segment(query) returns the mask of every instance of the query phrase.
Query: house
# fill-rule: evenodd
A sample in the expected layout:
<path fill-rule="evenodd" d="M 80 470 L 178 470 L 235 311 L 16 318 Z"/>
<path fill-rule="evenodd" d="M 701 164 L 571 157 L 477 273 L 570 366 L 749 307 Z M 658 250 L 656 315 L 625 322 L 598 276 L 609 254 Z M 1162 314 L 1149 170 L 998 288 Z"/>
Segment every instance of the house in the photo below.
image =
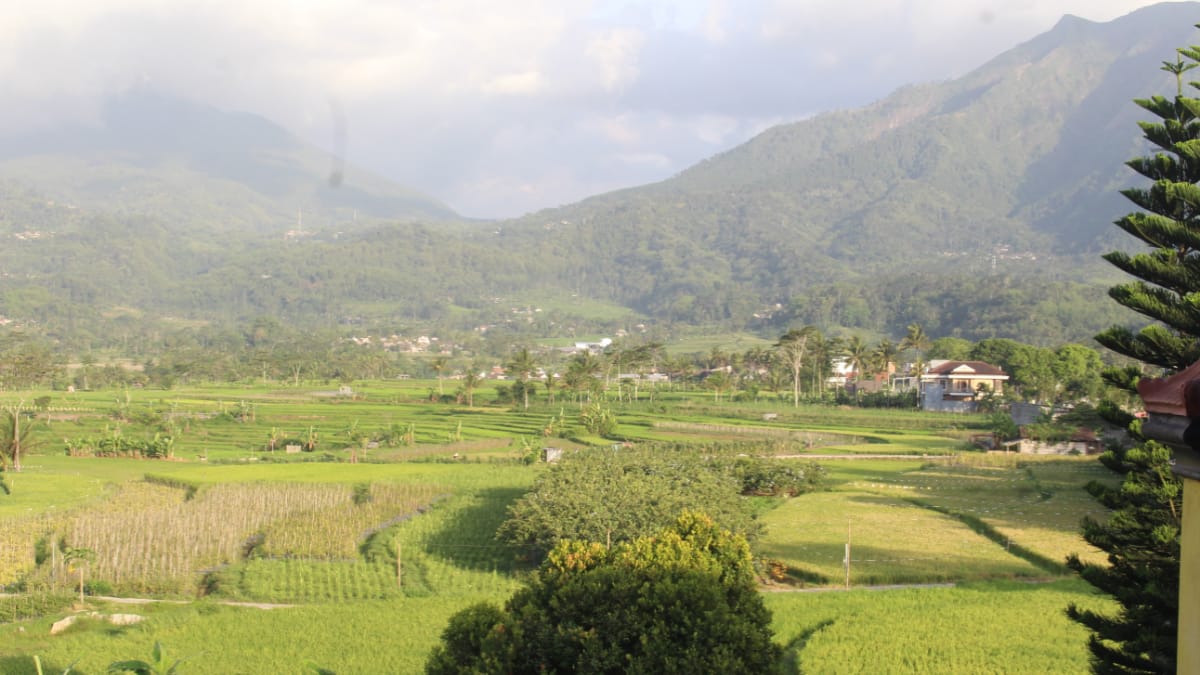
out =
<path fill-rule="evenodd" d="M 1010 378 L 1001 368 L 980 361 L 939 361 L 932 361 L 930 367 L 921 377 L 921 400 L 923 409 L 928 410 L 960 412 L 974 412 L 982 392 L 990 392 L 998 395 L 1003 392 L 1004 382 Z"/>

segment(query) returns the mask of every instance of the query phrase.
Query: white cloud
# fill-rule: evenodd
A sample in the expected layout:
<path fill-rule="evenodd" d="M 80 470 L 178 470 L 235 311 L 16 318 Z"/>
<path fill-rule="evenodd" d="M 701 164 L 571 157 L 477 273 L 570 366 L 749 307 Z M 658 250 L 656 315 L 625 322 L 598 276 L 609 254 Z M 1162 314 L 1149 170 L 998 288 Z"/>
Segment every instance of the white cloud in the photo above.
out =
<path fill-rule="evenodd" d="M 535 70 L 526 72 L 507 74 L 494 77 L 483 85 L 482 91 L 487 94 L 514 95 L 529 95 L 538 93 L 543 89 L 545 84 L 541 74 Z"/>
<path fill-rule="evenodd" d="M 638 76 L 637 57 L 640 49 L 645 40 L 644 34 L 635 29 L 616 29 L 607 32 L 591 40 L 585 51 L 586 55 L 592 59 L 600 74 L 600 80 L 606 91 L 615 91 L 634 80 Z"/>
<path fill-rule="evenodd" d="M 510 0 L 502 4 L 473 0 L 40 0 L 7 4 L 0 27 L 0 135 L 18 134 L 40 124 L 93 118 L 102 97 L 146 81 L 171 93 L 266 116 L 322 145 L 331 137 L 330 98 L 346 111 L 350 160 L 441 197 L 469 215 L 512 215 L 671 175 L 774 124 L 825 109 L 865 104 L 905 83 L 951 77 L 1052 26 L 1063 12 L 1105 21 L 1152 2 L 1148 0 L 744 0 Z"/>

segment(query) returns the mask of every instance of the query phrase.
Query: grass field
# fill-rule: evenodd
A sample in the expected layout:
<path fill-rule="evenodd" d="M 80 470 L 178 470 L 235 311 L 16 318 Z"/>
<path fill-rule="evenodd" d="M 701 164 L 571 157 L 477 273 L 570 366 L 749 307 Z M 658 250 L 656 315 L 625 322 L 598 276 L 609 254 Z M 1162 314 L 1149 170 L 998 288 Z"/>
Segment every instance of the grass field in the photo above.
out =
<path fill-rule="evenodd" d="M 478 601 L 504 602 L 529 569 L 528 552 L 499 543 L 493 535 L 511 505 L 545 469 L 521 460 L 529 444 L 613 443 L 581 432 L 574 404 L 538 405 L 527 412 L 478 400 L 476 407 L 430 403 L 427 395 L 437 382 L 355 383 L 353 399 L 327 395 L 319 388 L 214 387 L 161 392 L 53 394 L 51 409 L 39 413 L 38 449 L 25 458 L 25 471 L 6 475 L 13 494 L 0 496 L 0 581 L 30 592 L 0 607 L 0 673 L 33 673 L 35 653 L 56 673 L 76 662 L 75 673 L 97 673 L 117 658 L 147 658 L 155 639 L 186 662 L 183 673 L 304 672 L 308 661 L 341 673 L 417 672 L 451 613 Z M 768 454 L 898 455 L 912 458 L 825 460 L 829 489 L 788 499 L 754 498 L 765 531 L 753 551 L 779 578 L 763 585 L 778 641 L 791 649 L 798 666 L 809 672 L 1074 672 L 1086 669 L 1085 635 L 1061 614 L 1069 601 L 1097 607 L 1107 602 L 1067 576 L 1060 563 L 1070 551 L 1097 558 L 1076 533 L 1080 517 L 1104 515 L 1081 487 L 1090 479 L 1112 480 L 1093 459 L 963 455 L 963 441 L 979 422 L 969 417 L 762 403 L 718 403 L 692 392 L 661 392 L 654 402 L 611 403 L 627 440 L 749 444 Z M 138 612 L 146 622 L 119 628 L 92 620 L 52 638 L 48 626 L 67 610 L 29 618 L 78 581 L 54 550 L 35 548 L 38 539 L 92 549 L 87 576 L 121 594 L 183 600 L 134 608 L 88 599 L 101 612 Z M 174 460 L 66 456 L 64 439 L 115 433 L 132 436 L 177 432 Z M 316 452 L 293 455 L 265 450 L 272 428 L 294 438 L 313 426 L 320 436 Z M 411 430 L 411 439 L 354 449 L 360 463 L 348 463 L 355 432 L 380 433 Z M 565 418 L 568 438 L 542 436 L 551 416 Z M 955 583 L 959 587 L 864 590 L 869 585 Z M 294 605 L 270 610 L 218 604 L 227 601 Z M 850 590 L 843 592 L 846 539 L 850 539 Z"/>

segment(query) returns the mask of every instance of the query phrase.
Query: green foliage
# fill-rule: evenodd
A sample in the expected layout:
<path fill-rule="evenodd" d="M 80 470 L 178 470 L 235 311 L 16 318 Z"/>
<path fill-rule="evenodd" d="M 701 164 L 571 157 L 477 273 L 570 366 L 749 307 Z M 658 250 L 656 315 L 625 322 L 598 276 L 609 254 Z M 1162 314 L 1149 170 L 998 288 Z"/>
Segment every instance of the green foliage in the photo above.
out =
<path fill-rule="evenodd" d="M 1150 187 L 1126 189 L 1121 193 L 1140 209 L 1116 221 L 1117 226 L 1149 248 L 1134 254 L 1114 250 L 1103 258 L 1135 279 L 1113 287 L 1109 293 L 1114 300 L 1155 322 L 1138 331 L 1118 325 L 1096 336 L 1097 341 L 1117 353 L 1169 371 L 1180 371 L 1200 359 L 1200 320 L 1193 311 L 1200 284 L 1195 273 L 1200 262 L 1200 172 L 1195 150 L 1200 140 L 1200 99 L 1185 95 L 1183 73 L 1200 65 L 1200 47 L 1178 48 L 1176 61 L 1164 62 L 1162 69 L 1176 76 L 1176 94 L 1172 99 L 1158 95 L 1134 101 L 1158 120 L 1139 123 L 1146 140 L 1155 147 L 1153 155 L 1131 160 L 1126 164 L 1151 182 Z M 1122 608 L 1114 615 L 1070 607 L 1067 614 L 1093 631 L 1089 644 L 1096 672 L 1137 673 L 1175 672 L 1180 540 L 1181 480 L 1171 472 L 1170 451 L 1150 440 L 1132 449 L 1116 448 L 1102 456 L 1102 463 L 1126 477 L 1119 490 L 1097 485 L 1093 493 L 1114 512 L 1107 522 L 1084 520 L 1084 539 L 1108 553 L 1109 566 L 1089 564 L 1072 557 L 1067 563 L 1090 583 L 1116 597 Z M 1133 384 L 1134 372 L 1110 372 L 1110 380 L 1126 386 Z M 1190 82 L 1191 90 L 1200 89 L 1200 83 Z"/>
<path fill-rule="evenodd" d="M 580 422 L 589 433 L 603 437 L 611 436 L 615 432 L 618 422 L 616 417 L 612 412 L 610 408 L 599 403 L 590 403 L 584 407 L 580 414 Z"/>
<path fill-rule="evenodd" d="M 989 425 L 994 434 L 1002 440 L 1011 440 L 1016 439 L 1019 435 L 1019 430 L 1011 415 L 1005 412 L 994 412 L 989 415 Z"/>
<path fill-rule="evenodd" d="M 620 673 L 707 672 L 767 673 L 775 670 L 780 649 L 771 642 L 770 615 L 756 589 L 749 544 L 704 516 L 686 512 L 669 529 L 607 549 L 603 544 L 565 541 L 556 546 L 538 574 L 501 609 L 479 604 L 454 617 L 426 665 L 426 673 L 495 672 L 575 672 Z"/>
<path fill-rule="evenodd" d="M 776 637 L 795 658 L 798 673 L 985 673 L 1081 675 L 1087 672 L 1086 630 L 1063 616 L 1060 608 L 1071 602 L 1097 611 L 1109 608 L 1112 603 L 1085 584 L 1073 579 L 1042 583 L 1007 581 L 961 583 L 942 588 L 879 590 L 853 590 L 841 593 L 766 593 L 764 600 L 772 614 Z M 892 642 L 904 646 L 894 649 L 880 646 Z"/>
<path fill-rule="evenodd" d="M 826 472 L 822 466 L 812 461 L 801 464 L 794 460 L 774 460 L 752 457 L 739 457 L 734 460 L 732 470 L 741 483 L 742 494 L 760 496 L 794 496 L 820 488 L 824 483 Z"/>
<path fill-rule="evenodd" d="M 46 616 L 60 611 L 71 606 L 75 596 L 64 593 L 57 593 L 35 592 L 4 596 L 0 597 L 0 624 L 11 623 Z"/>
<path fill-rule="evenodd" d="M 752 535 L 756 529 L 746 503 L 741 498 L 742 484 L 726 464 L 715 462 L 696 451 L 683 449 L 672 451 L 659 447 L 595 448 L 567 454 L 536 482 L 531 492 L 510 507 L 508 517 L 496 533 L 502 541 L 544 554 L 563 540 L 597 541 L 612 544 L 651 534 L 674 521 L 683 510 L 704 508 L 723 526 L 743 535 Z"/>
<path fill-rule="evenodd" d="M 169 664 L 165 649 L 160 642 L 156 641 L 151 652 L 152 661 L 145 661 L 136 659 L 113 662 L 108 668 L 108 673 L 119 673 L 132 672 L 136 675 L 174 675 L 183 661 L 178 659 Z"/>
<path fill-rule="evenodd" d="M 1081 561 L 1076 555 L 1069 558 L 1067 564 L 1090 583 L 1119 601 L 1121 609 L 1115 614 L 1069 606 L 1068 615 L 1093 631 L 1089 644 L 1097 672 L 1142 673 L 1172 673 L 1175 669 L 1182 492 L 1181 481 L 1171 473 L 1170 450 L 1150 440 L 1135 448 L 1110 450 L 1101 457 L 1103 464 L 1126 476 L 1118 489 L 1094 482 L 1088 489 L 1113 513 L 1104 523 L 1088 517 L 1083 524 L 1084 539 L 1108 553 L 1108 565 Z"/>
<path fill-rule="evenodd" d="M 353 486 L 352 501 L 355 504 L 360 506 L 371 502 L 373 499 L 371 491 L 371 485 L 368 481 L 363 483 L 357 483 Z"/>
<path fill-rule="evenodd" d="M 114 429 L 110 434 L 98 438 L 86 437 L 64 440 L 66 454 L 75 457 L 121 457 L 155 459 L 168 459 L 173 457 L 175 439 L 171 436 L 157 433 L 151 438 L 130 438 L 121 434 L 119 429 Z"/>

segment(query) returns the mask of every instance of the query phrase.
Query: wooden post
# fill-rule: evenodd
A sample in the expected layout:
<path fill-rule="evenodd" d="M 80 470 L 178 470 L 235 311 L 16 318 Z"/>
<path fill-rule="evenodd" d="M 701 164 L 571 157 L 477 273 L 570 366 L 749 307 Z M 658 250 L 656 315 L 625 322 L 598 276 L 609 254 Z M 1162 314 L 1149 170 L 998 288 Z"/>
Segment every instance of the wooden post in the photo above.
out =
<path fill-rule="evenodd" d="M 845 587 L 848 591 L 850 588 L 851 561 L 851 523 L 848 517 L 847 532 L 847 541 L 845 547 Z"/>

